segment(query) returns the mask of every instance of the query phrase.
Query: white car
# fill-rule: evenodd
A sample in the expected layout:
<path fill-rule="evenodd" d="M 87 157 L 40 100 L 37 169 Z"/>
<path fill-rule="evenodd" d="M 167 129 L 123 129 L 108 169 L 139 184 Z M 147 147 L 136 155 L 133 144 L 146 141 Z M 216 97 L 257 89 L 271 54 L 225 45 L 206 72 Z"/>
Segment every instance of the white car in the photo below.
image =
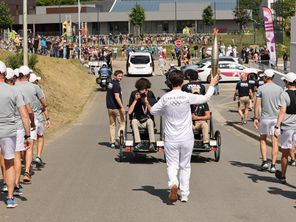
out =
<path fill-rule="evenodd" d="M 153 75 L 154 69 L 154 62 L 152 57 L 150 53 L 148 52 L 132 52 L 128 58 L 127 63 L 127 74 L 128 76 L 135 75 Z"/>
<path fill-rule="evenodd" d="M 260 70 L 255 68 L 249 68 L 243 65 L 233 62 L 224 61 L 220 61 L 218 69 L 219 69 L 221 78 L 219 82 L 235 81 L 239 81 L 242 74 L 246 74 L 248 75 L 248 79 L 251 78 L 257 78 L 259 73 L 263 71 Z M 211 76 L 211 63 L 210 61 L 201 65 L 197 70 L 199 74 L 199 79 L 204 82 L 210 82 Z"/>

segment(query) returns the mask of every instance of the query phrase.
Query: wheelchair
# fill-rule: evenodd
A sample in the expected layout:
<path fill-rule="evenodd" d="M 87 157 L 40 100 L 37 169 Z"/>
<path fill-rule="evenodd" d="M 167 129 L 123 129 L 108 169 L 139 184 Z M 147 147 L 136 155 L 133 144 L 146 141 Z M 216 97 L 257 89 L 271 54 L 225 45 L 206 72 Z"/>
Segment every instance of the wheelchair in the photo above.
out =
<path fill-rule="evenodd" d="M 214 151 L 214 158 L 215 162 L 219 162 L 221 153 L 221 134 L 219 130 L 214 131 L 212 117 L 212 113 L 210 114 L 209 127 L 209 137 L 210 141 L 209 142 L 210 148 L 206 149 L 203 145 L 204 145 L 203 142 L 202 130 L 195 130 L 193 131 L 194 135 L 194 141 L 193 154 L 191 155 L 198 155 L 201 153 Z"/>
<path fill-rule="evenodd" d="M 133 154 L 134 158 L 137 154 L 143 154 L 160 153 L 164 153 L 163 130 L 162 117 L 160 117 L 159 125 L 159 129 L 155 128 L 154 127 L 154 132 L 156 139 L 156 149 L 152 151 L 153 150 L 149 150 L 149 145 L 150 145 L 148 129 L 144 128 L 144 129 L 139 128 L 140 138 L 141 138 L 141 142 L 143 145 L 143 149 L 138 150 L 134 150 L 135 144 L 134 137 L 134 133 L 132 129 L 132 126 L 130 124 L 130 132 L 128 129 L 128 120 L 127 122 L 128 116 L 126 112 L 125 121 L 125 132 L 124 134 L 122 130 L 120 133 L 119 142 L 119 162 L 122 162 L 125 158 L 125 156 L 129 153 Z M 127 139 L 131 137 L 128 135 L 132 135 L 132 139 Z"/>

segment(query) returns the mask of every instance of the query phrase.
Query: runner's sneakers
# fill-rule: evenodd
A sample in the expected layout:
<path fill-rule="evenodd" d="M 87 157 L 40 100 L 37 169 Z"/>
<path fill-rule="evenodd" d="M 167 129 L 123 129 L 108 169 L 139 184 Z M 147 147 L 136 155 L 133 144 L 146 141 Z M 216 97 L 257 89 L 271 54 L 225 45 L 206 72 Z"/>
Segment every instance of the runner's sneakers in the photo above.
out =
<path fill-rule="evenodd" d="M 40 157 L 36 157 L 34 161 L 37 166 L 44 166 L 44 163 Z"/>
<path fill-rule="evenodd" d="M 154 152 L 158 150 L 157 149 L 154 143 L 150 143 L 149 147 L 149 151 L 150 151 Z"/>
<path fill-rule="evenodd" d="M 275 165 L 273 164 L 271 164 L 270 171 L 270 173 L 275 173 L 276 171 Z"/>
<path fill-rule="evenodd" d="M 16 188 L 15 186 L 13 195 L 15 196 L 19 196 L 23 194 L 21 189 L 17 187 Z"/>
<path fill-rule="evenodd" d="M 1 188 L 1 191 L 4 192 L 8 192 L 8 188 L 6 183 L 5 182 Z"/>
<path fill-rule="evenodd" d="M 188 196 L 181 196 L 181 197 L 180 201 L 183 202 L 187 202 L 188 200 Z"/>
<path fill-rule="evenodd" d="M 169 197 L 169 201 L 172 202 L 176 202 L 178 198 L 177 195 L 178 189 L 177 185 L 173 185 L 170 190 Z"/>
<path fill-rule="evenodd" d="M 115 143 L 111 143 L 110 147 L 114 149 L 115 147 Z"/>
<path fill-rule="evenodd" d="M 26 171 L 23 178 L 23 182 L 26 183 L 30 183 L 31 181 L 31 177 L 29 173 L 27 172 Z"/>
<path fill-rule="evenodd" d="M 263 161 L 261 165 L 259 170 L 262 171 L 264 171 L 268 169 L 268 165 L 267 161 Z"/>
<path fill-rule="evenodd" d="M 143 149 L 144 145 L 142 143 L 138 143 L 135 147 L 134 145 L 133 151 L 141 151 L 139 150 Z"/>
<path fill-rule="evenodd" d="M 286 181 L 286 177 L 283 177 L 281 171 L 277 170 L 276 170 L 275 174 L 276 178 L 281 182 L 279 183 L 286 184 L 287 182 Z"/>
<path fill-rule="evenodd" d="M 296 161 L 294 160 L 292 160 L 288 163 L 292 166 L 296 166 Z"/>
<path fill-rule="evenodd" d="M 18 205 L 15 201 L 14 198 L 8 198 L 6 201 L 7 208 L 14 208 Z"/>

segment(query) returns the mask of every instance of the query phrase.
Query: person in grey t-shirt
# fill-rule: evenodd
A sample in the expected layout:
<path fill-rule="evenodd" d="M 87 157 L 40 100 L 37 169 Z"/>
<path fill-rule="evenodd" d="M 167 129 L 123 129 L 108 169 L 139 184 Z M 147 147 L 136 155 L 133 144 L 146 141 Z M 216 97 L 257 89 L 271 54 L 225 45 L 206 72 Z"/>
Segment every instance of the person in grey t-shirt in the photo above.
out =
<path fill-rule="evenodd" d="M 278 137 L 281 133 L 281 148 L 282 154 L 281 161 L 282 171 L 276 171 L 276 176 L 280 181 L 281 183 L 286 184 L 286 174 L 288 163 L 288 156 L 293 155 L 294 157 L 294 152 L 290 151 L 294 149 L 296 142 L 296 74 L 291 72 L 284 77 L 284 79 L 287 83 L 287 90 L 281 94 L 280 102 L 279 103 L 280 109 L 275 128 L 274 136 Z"/>
<path fill-rule="evenodd" d="M 279 105 L 280 96 L 283 91 L 284 90 L 273 82 L 274 73 L 272 69 L 268 69 L 263 72 L 262 77 L 265 83 L 265 84 L 259 87 L 257 91 L 256 97 L 254 119 L 254 128 L 259 129 L 260 135 L 260 139 L 259 139 L 262 158 L 262 162 L 260 170 L 268 170 L 267 155 L 267 151 L 266 144 L 267 136 L 272 136 L 272 162 L 270 168 L 270 172 L 274 173 L 276 171 L 275 164 L 277 159 L 278 147 L 278 139 L 274 135 L 274 128 L 279 110 Z M 259 110 L 261 107 L 261 114 L 259 119 Z"/>
<path fill-rule="evenodd" d="M 5 173 L 6 181 L 8 189 L 8 193 L 6 203 L 8 208 L 13 208 L 17 206 L 13 198 L 13 194 L 15 182 L 14 158 L 15 154 L 16 138 L 16 130 L 15 113 L 16 107 L 19 111 L 20 115 L 22 119 L 25 130 L 25 147 L 31 146 L 31 142 L 27 140 L 30 136 L 30 124 L 28 115 L 21 94 L 17 91 L 11 86 L 5 83 L 6 67 L 4 63 L 0 61 L 0 119 L 0 148 L 4 158 L 5 169 Z"/>
<path fill-rule="evenodd" d="M 18 81 L 16 82 L 16 86 L 20 89 L 22 93 L 30 102 L 30 104 L 34 112 L 35 120 L 35 124 L 37 128 L 38 122 L 38 117 L 40 117 L 40 114 L 39 103 L 41 103 L 44 110 L 47 106 L 47 103 L 45 99 L 45 97 L 40 88 L 29 82 L 30 73 L 30 69 L 26 66 L 21 66 L 19 70 L 18 77 Z M 33 158 L 33 147 L 31 146 L 30 148 L 26 150 L 25 161 L 25 172 L 23 180 L 26 184 L 27 183 L 31 181 L 31 175 L 30 173 L 31 165 Z M 31 137 L 32 141 L 37 139 L 36 130 L 36 129 L 31 132 Z"/>

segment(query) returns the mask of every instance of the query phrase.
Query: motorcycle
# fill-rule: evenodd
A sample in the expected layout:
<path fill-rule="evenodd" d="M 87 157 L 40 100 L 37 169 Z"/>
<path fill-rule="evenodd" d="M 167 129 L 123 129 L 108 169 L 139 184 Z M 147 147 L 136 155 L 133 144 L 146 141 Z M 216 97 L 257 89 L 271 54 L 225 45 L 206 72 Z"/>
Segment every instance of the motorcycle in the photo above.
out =
<path fill-rule="evenodd" d="M 108 84 L 112 82 L 112 77 L 111 79 L 112 71 L 110 69 L 105 66 L 103 66 L 98 72 L 98 77 L 96 79 L 97 84 L 99 84 L 101 88 L 105 91 L 107 90 L 107 88 Z"/>

